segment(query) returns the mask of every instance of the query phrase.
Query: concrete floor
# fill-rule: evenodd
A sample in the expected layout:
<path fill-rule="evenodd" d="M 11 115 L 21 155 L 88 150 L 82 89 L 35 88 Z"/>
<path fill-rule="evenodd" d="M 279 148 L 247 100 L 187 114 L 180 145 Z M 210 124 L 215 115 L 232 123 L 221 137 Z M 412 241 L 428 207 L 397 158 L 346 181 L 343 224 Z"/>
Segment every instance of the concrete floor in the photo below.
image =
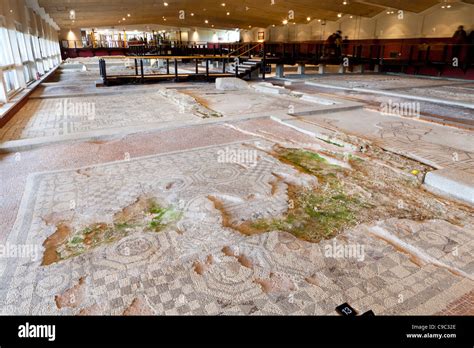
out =
<path fill-rule="evenodd" d="M 145 314 L 333 315 L 335 307 L 347 301 L 362 312 L 372 309 L 377 314 L 474 314 L 461 304 L 471 303 L 474 290 L 474 207 L 468 204 L 430 191 L 422 184 L 424 173 L 455 170 L 469 177 L 458 179 L 470 186 L 474 154 L 473 131 L 377 112 L 359 95 L 360 106 L 331 89 L 321 96 L 319 87 L 294 84 L 291 89 L 334 101 L 330 107 L 302 100 L 301 95 L 264 93 L 253 90 L 217 91 L 212 84 L 155 85 L 94 88 L 97 72 L 66 68 L 40 89 L 0 133 L 4 153 L 0 158 L 0 239 L 4 258 L 0 258 L 0 314 L 134 315 Z M 292 209 L 292 188 L 313 189 L 322 181 L 275 156 L 275 148 L 302 149 L 324 156 L 342 176 L 337 176 L 348 194 L 378 206 L 369 214 L 361 211 L 356 223 L 327 239 L 312 243 L 286 231 L 284 226 L 262 233 L 244 233 L 240 225 L 261 219 L 279 219 Z M 150 197 L 180 213 L 158 232 L 149 229 L 151 216 L 137 208 L 144 197 Z M 53 112 L 64 100 L 95 104 L 95 115 L 65 118 Z M 113 232 L 108 240 L 87 244 L 85 236 L 100 227 Z M 398 80 L 396 88 L 424 88 L 426 80 L 410 78 L 406 85 Z M 211 110 L 222 117 L 204 118 L 195 110 Z M 366 77 L 352 77 L 354 83 L 367 83 Z M 159 91 L 165 87 L 174 92 L 166 97 Z M 377 77 L 377 83 L 385 83 L 387 77 Z M 305 116 L 288 115 L 295 110 Z M 357 158 L 361 166 L 347 158 Z"/>

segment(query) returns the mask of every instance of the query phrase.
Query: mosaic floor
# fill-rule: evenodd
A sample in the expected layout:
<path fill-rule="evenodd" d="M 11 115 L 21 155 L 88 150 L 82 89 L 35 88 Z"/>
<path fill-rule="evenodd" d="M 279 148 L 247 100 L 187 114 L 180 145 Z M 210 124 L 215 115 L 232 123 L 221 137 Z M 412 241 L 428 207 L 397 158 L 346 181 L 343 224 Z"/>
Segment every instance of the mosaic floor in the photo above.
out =
<path fill-rule="evenodd" d="M 18 218 L 8 242 L 37 246 L 39 251 L 43 242 L 56 228 L 47 221 L 70 221 L 75 230 L 99 221 L 106 223 L 118 212 L 144 194 L 150 194 L 180 209 L 184 215 L 175 227 L 158 233 L 132 229 L 125 238 L 99 247 L 81 255 L 41 267 L 41 255 L 35 259 L 14 258 L 0 262 L 0 314 L 214 314 L 247 314 L 259 315 L 282 314 L 333 314 L 336 306 L 347 301 L 362 312 L 371 309 L 378 314 L 401 313 L 436 313 L 444 305 L 472 290 L 474 266 L 473 259 L 474 242 L 472 225 L 467 222 L 464 228 L 435 220 L 422 223 L 402 220 L 389 220 L 374 226 L 361 225 L 343 234 L 335 240 L 317 244 L 301 241 L 286 233 L 274 232 L 247 237 L 223 226 L 223 218 L 209 199 L 209 195 L 220 197 L 237 217 L 250 218 L 255 213 L 272 216 L 286 212 L 288 195 L 285 185 L 272 189 L 274 174 L 291 177 L 307 186 L 315 180 L 278 161 L 266 153 L 272 144 L 261 140 L 248 143 L 237 143 L 129 160 L 74 170 L 42 173 L 31 176 Z M 375 229 L 394 235 L 434 261 L 418 266 L 382 238 L 374 238 Z M 247 150 L 258 147 L 258 162 L 253 166 L 219 162 L 219 151 L 226 149 L 230 151 Z M 364 245 L 366 258 L 326 257 L 325 247 L 334 243 L 341 245 Z"/>
<path fill-rule="evenodd" d="M 142 127 L 148 125 L 158 128 L 169 126 L 177 126 L 190 125 L 202 122 L 202 118 L 216 118 L 222 116 L 227 119 L 244 117 L 262 117 L 315 108 L 321 107 L 314 103 L 301 101 L 295 96 L 274 95 L 256 92 L 253 88 L 243 91 L 218 91 L 213 84 L 177 84 L 104 87 L 97 88 L 90 78 L 98 76 L 98 72 L 78 71 L 71 69 L 63 69 L 53 77 L 54 82 L 48 82 L 35 91 L 32 97 L 17 114 L 15 118 L 0 130 L 0 141 L 6 141 L 41 138 L 46 143 L 59 136 L 68 136 L 97 137 L 98 131 L 107 132 L 116 129 L 118 134 L 127 134 L 130 127 Z M 203 117 L 201 113 L 189 109 L 190 103 L 205 109 L 207 116 Z M 169 96 L 163 96 L 163 90 L 171 91 Z"/>
<path fill-rule="evenodd" d="M 279 112 L 287 113 L 290 109 L 297 110 L 301 108 L 306 108 L 310 106 L 316 108 L 315 104 L 306 103 L 299 101 L 296 97 L 270 95 L 262 93 L 256 92 L 252 89 L 245 91 L 217 91 L 213 85 L 197 89 L 180 91 L 195 97 L 198 101 L 212 109 L 229 116 L 235 116 L 245 114 L 269 114 Z"/>
<path fill-rule="evenodd" d="M 360 194 L 376 202 L 385 193 L 387 180 L 418 181 L 412 170 L 427 165 L 471 173 L 474 166 L 474 144 L 471 131 L 393 116 L 361 108 L 345 111 L 334 109 L 305 116 L 289 117 L 288 112 L 321 107 L 292 95 L 278 95 L 249 91 L 218 91 L 210 84 L 179 85 L 158 91 L 156 85 L 96 88 L 97 73 L 94 59 L 84 59 L 90 70 L 63 69 L 37 91 L 11 122 L 0 130 L 0 141 L 49 138 L 106 131 L 123 135 L 116 139 L 84 143 L 84 149 L 71 142 L 0 156 L 0 174 L 5 176 L 4 196 L 17 196 L 1 203 L 10 218 L 2 247 L 25 247 L 24 254 L 0 258 L 0 314 L 119 315 L 153 314 L 164 315 L 335 315 L 335 308 L 346 301 L 361 312 L 372 310 L 377 314 L 465 314 L 474 289 L 474 219 L 471 208 L 415 188 L 412 196 L 423 193 L 424 200 L 410 210 L 422 212 L 421 205 L 442 207 L 443 215 L 428 218 L 386 217 L 375 222 L 355 224 L 333 239 L 312 244 L 276 228 L 267 233 L 243 234 L 234 225 L 245 222 L 280 217 L 288 213 L 295 188 L 322 187 L 321 179 L 278 159 L 274 151 L 276 144 L 330 154 L 334 159 L 354 155 L 372 167 L 378 189 Z M 453 81 L 370 75 L 351 80 L 342 75 L 315 79 L 351 87 L 389 89 L 440 96 L 446 91 L 463 101 L 472 97 L 472 84 Z M 117 216 L 130 215 L 145 197 L 160 203 L 154 214 L 172 213 L 176 222 L 162 225 L 153 220 L 143 224 L 117 221 Z M 219 123 L 205 123 L 195 110 L 185 111 L 177 105 L 191 96 L 201 108 L 222 114 Z M 119 236 L 94 245 L 95 230 L 112 226 Z M 128 135 L 124 131 L 136 126 L 164 125 L 163 129 Z M 66 257 L 59 248 L 49 248 L 59 238 L 77 253 Z M 252 154 L 253 161 L 230 160 L 234 154 Z M 64 157 L 51 166 L 43 165 L 48 156 Z M 329 137 L 326 141 L 314 137 L 311 126 Z M 379 146 L 386 150 L 386 157 L 375 155 Z M 342 255 L 328 254 L 328 250 L 342 250 Z M 343 145 L 331 140 L 354 140 Z M 339 178 L 342 186 L 352 181 Z M 332 98 L 323 92 L 315 97 Z M 222 161 L 222 153 L 231 155 Z M 449 213 L 456 210 L 455 220 Z"/>
<path fill-rule="evenodd" d="M 412 103 L 413 100 L 400 97 L 389 96 L 378 94 L 374 94 L 367 92 L 357 92 L 353 90 L 342 90 L 334 89 L 328 90 L 328 88 L 311 85 L 307 85 L 303 82 L 292 82 L 292 85 L 285 87 L 294 91 L 300 91 L 302 92 L 320 94 L 328 97 L 329 95 L 341 98 L 346 98 L 363 103 L 373 110 L 380 111 L 383 105 L 387 105 L 390 101 L 394 104 L 403 105 L 402 103 Z M 471 109 L 465 108 L 458 106 L 437 104 L 426 101 L 417 101 L 423 119 L 427 118 L 432 122 L 444 123 L 445 121 L 449 125 L 455 125 L 470 129 L 474 129 L 474 114 Z M 461 84 L 462 88 L 472 88 L 473 84 Z M 274 80 L 273 83 L 284 87 L 284 82 Z M 436 90 L 436 87 L 431 88 Z"/>
<path fill-rule="evenodd" d="M 310 81 L 327 85 L 353 89 L 378 90 L 382 90 L 397 93 L 402 95 L 413 96 L 467 103 L 474 103 L 474 91 L 473 84 L 460 81 L 440 79 L 420 78 L 385 75 L 360 75 L 355 78 L 348 78 L 344 76 L 323 76 L 311 79 Z"/>
<path fill-rule="evenodd" d="M 122 94 L 75 97 L 73 93 L 70 98 L 31 99 L 17 114 L 14 121 L 10 122 L 0 130 L 0 137 L 1 141 L 65 135 L 115 128 L 124 128 L 130 126 L 181 121 L 191 123 L 197 122 L 200 118 L 190 113 L 183 111 L 179 107 L 160 95 L 155 91 L 136 91 Z"/>
<path fill-rule="evenodd" d="M 451 86 L 456 85 L 466 84 L 466 82 L 449 80 L 424 78 L 409 77 L 390 75 L 359 75 L 355 78 L 349 78 L 345 75 L 332 75 L 330 76 L 320 76 L 313 79 L 316 82 L 337 86 L 351 88 L 358 88 L 391 90 L 421 87 Z"/>
<path fill-rule="evenodd" d="M 312 116 L 300 118 L 305 122 L 325 127 L 336 132 L 351 134 L 362 138 L 371 140 L 380 146 L 400 154 L 419 159 L 424 162 L 437 168 L 455 167 L 461 165 L 474 164 L 474 141 L 472 141 L 472 132 L 454 128 L 448 128 L 438 125 L 406 119 L 402 120 L 396 117 L 388 116 L 382 116 L 376 112 L 365 110 L 357 110 L 350 112 L 335 113 L 330 115 Z"/>
<path fill-rule="evenodd" d="M 59 69 L 56 73 L 47 80 L 48 83 L 53 83 L 71 85 L 75 85 L 94 84 L 100 77 L 97 71 L 81 71 L 81 72 L 74 70 L 63 69 Z"/>
<path fill-rule="evenodd" d="M 404 93 L 418 96 L 434 98 L 440 98 L 459 101 L 469 103 L 474 103 L 474 88 L 471 83 L 471 85 L 466 85 L 462 84 L 460 85 L 448 86 L 424 88 L 417 88 L 403 89 L 397 90 L 401 93 Z"/>

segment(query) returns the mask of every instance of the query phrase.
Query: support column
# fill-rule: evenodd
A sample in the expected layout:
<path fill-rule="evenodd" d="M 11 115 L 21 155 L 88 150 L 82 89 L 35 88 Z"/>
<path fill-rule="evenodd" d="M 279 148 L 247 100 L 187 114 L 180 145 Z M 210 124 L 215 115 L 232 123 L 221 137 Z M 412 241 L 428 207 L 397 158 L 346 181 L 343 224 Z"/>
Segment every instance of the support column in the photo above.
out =
<path fill-rule="evenodd" d="M 263 43 L 263 59 L 262 63 L 263 67 L 262 72 L 262 77 L 264 81 L 266 78 L 266 47 L 265 43 Z"/>
<path fill-rule="evenodd" d="M 276 67 L 276 77 L 279 78 L 283 78 L 285 76 L 284 71 L 284 65 L 282 64 L 277 64 Z"/>
<path fill-rule="evenodd" d="M 326 72 L 326 65 L 324 64 L 319 64 L 319 69 L 318 73 L 321 74 L 325 74 Z"/>
<path fill-rule="evenodd" d="M 175 79 L 176 83 L 177 82 L 179 81 L 178 72 L 178 62 L 176 58 L 174 60 L 175 77 Z"/>
<path fill-rule="evenodd" d="M 353 69 L 353 72 L 356 73 L 364 73 L 365 71 L 365 65 L 363 64 L 359 64 L 361 65 L 355 65 Z"/>
<path fill-rule="evenodd" d="M 305 64 L 298 64 L 297 73 L 297 74 L 302 75 L 306 74 L 305 73 Z"/>
<path fill-rule="evenodd" d="M 346 71 L 346 66 L 345 68 L 344 64 L 340 64 L 339 66 L 338 73 L 340 74 L 344 74 Z"/>
<path fill-rule="evenodd" d="M 3 73 L 0 73 L 0 102 L 5 103 L 7 103 L 7 97 L 6 92 L 4 88 Z"/>

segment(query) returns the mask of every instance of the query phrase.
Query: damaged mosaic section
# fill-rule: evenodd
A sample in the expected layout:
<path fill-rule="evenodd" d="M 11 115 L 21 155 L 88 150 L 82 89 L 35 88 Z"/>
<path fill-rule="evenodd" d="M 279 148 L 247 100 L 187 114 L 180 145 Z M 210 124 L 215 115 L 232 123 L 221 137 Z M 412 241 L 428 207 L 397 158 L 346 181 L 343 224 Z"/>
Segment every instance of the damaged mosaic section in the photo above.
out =
<path fill-rule="evenodd" d="M 241 221 L 231 215 L 226 207 L 229 203 L 212 196 L 208 197 L 222 216 L 223 226 L 237 231 L 245 235 L 251 235 L 274 231 L 285 231 L 301 239 L 315 243 L 332 238 L 349 229 L 362 224 L 371 224 L 391 218 L 406 219 L 414 221 L 425 221 L 440 219 L 456 225 L 462 225 L 468 209 L 460 205 L 455 210 L 451 205 L 449 210 L 446 204 L 422 188 L 422 181 L 418 176 L 427 169 L 418 165 L 419 170 L 404 171 L 390 166 L 386 161 L 395 159 L 382 155 L 378 162 L 369 162 L 369 158 L 365 157 L 331 154 L 320 154 L 310 151 L 293 148 L 286 148 L 276 145 L 268 153 L 283 163 L 291 166 L 301 173 L 312 176 L 316 179 L 317 184 L 308 186 L 297 185 L 274 173 L 275 180 L 271 182 L 273 195 L 281 183 L 285 185 L 288 196 L 288 210 L 283 217 L 257 218 Z M 333 163 L 342 163 L 347 159 L 347 164 L 342 166 Z M 400 160 L 401 166 L 407 160 Z M 372 151 L 372 155 L 376 155 L 378 151 Z M 258 211 L 255 216 L 263 216 Z M 415 162 L 411 162 L 412 168 Z"/>
<path fill-rule="evenodd" d="M 166 98 L 178 106 L 181 112 L 189 112 L 194 114 L 202 118 L 217 118 L 224 116 L 220 113 L 211 109 L 194 97 L 186 93 L 182 93 L 176 89 L 172 89 L 160 88 L 158 92 L 160 95 Z"/>
<path fill-rule="evenodd" d="M 160 232 L 165 230 L 175 224 L 181 217 L 181 213 L 172 207 L 163 207 L 155 198 L 145 197 L 139 197 L 134 203 L 126 207 L 120 212 L 114 215 L 114 221 L 112 224 L 104 223 L 96 223 L 88 226 L 80 230 L 76 231 L 66 222 L 63 221 L 56 225 L 56 232 L 47 238 L 43 245 L 45 249 L 42 265 L 47 266 L 57 262 L 78 256 L 87 252 L 103 244 L 116 242 L 129 235 L 137 231 Z"/>

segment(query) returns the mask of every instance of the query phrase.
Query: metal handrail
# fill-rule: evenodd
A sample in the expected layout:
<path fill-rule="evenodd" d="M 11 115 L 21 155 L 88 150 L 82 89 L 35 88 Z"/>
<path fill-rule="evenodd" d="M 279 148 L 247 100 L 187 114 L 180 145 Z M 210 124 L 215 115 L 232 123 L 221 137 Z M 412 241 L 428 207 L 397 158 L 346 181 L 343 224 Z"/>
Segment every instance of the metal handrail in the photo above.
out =
<path fill-rule="evenodd" d="M 165 60 L 182 59 L 186 59 L 193 60 L 198 59 L 221 60 L 229 58 L 227 57 L 229 56 L 211 55 L 188 56 L 169 56 L 151 55 L 129 56 L 117 56 L 113 55 L 115 56 L 102 56 L 99 58 L 104 59 L 161 59 Z"/>
<path fill-rule="evenodd" d="M 241 49 L 249 46 L 249 43 L 244 43 L 246 44 L 243 44 L 240 46 L 235 50 L 229 53 L 228 56 L 232 56 L 235 53 L 240 51 Z"/>
<path fill-rule="evenodd" d="M 241 54 L 234 57 L 235 58 L 239 58 L 246 54 L 246 53 L 250 52 L 256 48 L 262 45 L 261 43 L 258 44 L 252 47 L 246 51 L 242 53 Z M 229 56 L 230 58 L 230 55 Z"/>

